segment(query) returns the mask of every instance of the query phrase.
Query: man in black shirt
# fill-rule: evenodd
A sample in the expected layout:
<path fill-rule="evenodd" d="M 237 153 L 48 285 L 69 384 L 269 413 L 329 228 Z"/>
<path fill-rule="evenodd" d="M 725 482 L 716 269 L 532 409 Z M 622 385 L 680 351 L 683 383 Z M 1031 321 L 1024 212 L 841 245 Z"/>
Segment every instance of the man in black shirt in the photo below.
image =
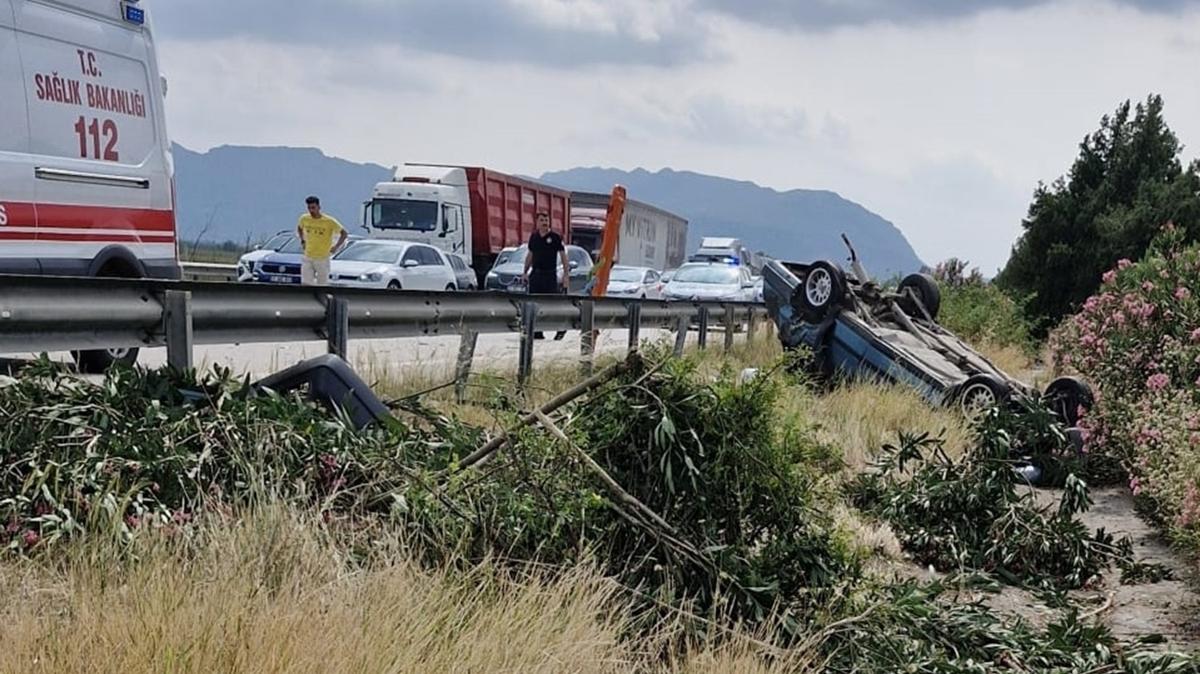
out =
<path fill-rule="evenodd" d="M 537 230 L 531 236 L 527 245 L 528 250 L 524 263 L 523 277 L 526 281 L 529 294 L 557 294 L 560 287 L 564 293 L 569 288 L 570 269 L 562 237 L 550 229 L 550 218 L 547 212 L 539 212 L 536 217 Z M 557 268 L 559 262 L 562 267 L 561 282 L 558 278 Z M 541 332 L 535 332 L 535 339 L 545 338 Z M 562 339 L 564 332 L 558 332 L 555 339 Z"/>

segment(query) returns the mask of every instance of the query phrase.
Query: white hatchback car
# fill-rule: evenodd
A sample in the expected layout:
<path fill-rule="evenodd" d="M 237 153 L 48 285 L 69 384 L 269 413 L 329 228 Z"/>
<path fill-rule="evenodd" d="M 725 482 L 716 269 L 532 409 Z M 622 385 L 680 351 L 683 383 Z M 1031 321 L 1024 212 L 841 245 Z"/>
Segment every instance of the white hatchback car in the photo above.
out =
<path fill-rule="evenodd" d="M 449 291 L 456 290 L 456 275 L 443 253 L 432 246 L 407 241 L 376 239 L 365 239 L 348 246 L 334 256 L 331 262 L 330 276 L 332 285 L 350 287 L 391 289 Z"/>

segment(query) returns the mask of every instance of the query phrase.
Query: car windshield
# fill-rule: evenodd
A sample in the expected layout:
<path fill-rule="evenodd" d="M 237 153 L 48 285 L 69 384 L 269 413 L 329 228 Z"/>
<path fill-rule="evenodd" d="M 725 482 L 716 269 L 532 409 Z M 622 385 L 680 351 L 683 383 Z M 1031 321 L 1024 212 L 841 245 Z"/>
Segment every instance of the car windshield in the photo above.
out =
<path fill-rule="evenodd" d="M 503 251 L 499 254 L 494 264 L 495 268 L 505 264 L 522 262 L 526 254 L 526 246 L 522 245 L 516 249 Z"/>
<path fill-rule="evenodd" d="M 371 223 L 373 227 L 381 229 L 400 229 L 422 231 L 432 231 L 436 228 L 438 216 L 438 206 L 437 202 L 400 199 L 377 199 L 371 203 Z"/>
<path fill-rule="evenodd" d="M 276 252 L 284 254 L 300 254 L 304 251 L 300 239 L 297 237 L 292 237 L 278 249 Z"/>
<path fill-rule="evenodd" d="M 726 266 L 712 265 L 680 268 L 671 278 L 672 282 L 711 284 L 733 284 L 738 282 L 738 269 Z"/>
<path fill-rule="evenodd" d="M 287 233 L 280 233 L 272 237 L 260 246 L 261 250 L 277 251 L 284 247 L 288 242 L 294 238 L 294 235 Z"/>
<path fill-rule="evenodd" d="M 335 259 L 345 261 L 372 262 L 393 264 L 399 259 L 404 247 L 393 244 L 377 242 L 362 241 L 348 247 L 336 255 Z"/>
<path fill-rule="evenodd" d="M 644 272 L 640 269 L 627 267 L 623 268 L 614 266 L 611 271 L 610 277 L 610 281 L 627 282 L 641 282 L 643 277 Z"/>

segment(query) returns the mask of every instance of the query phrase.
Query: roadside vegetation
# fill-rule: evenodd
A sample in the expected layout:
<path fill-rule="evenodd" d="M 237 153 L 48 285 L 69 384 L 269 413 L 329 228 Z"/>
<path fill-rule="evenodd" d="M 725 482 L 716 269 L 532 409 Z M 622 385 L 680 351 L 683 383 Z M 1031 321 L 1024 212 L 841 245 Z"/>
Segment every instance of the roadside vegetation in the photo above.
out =
<path fill-rule="evenodd" d="M 1089 452 L 1110 454 L 1120 460 L 1129 474 L 1129 485 L 1145 515 L 1168 531 L 1174 540 L 1196 554 L 1200 554 L 1200 299 L 1194 295 L 1200 287 L 1200 247 L 1185 245 L 1181 231 L 1169 226 L 1155 241 L 1145 259 L 1136 263 L 1122 259 L 1104 275 L 1098 293 L 1086 300 L 1082 311 L 1066 322 L 1051 338 L 1054 365 L 1059 371 L 1082 374 L 1097 390 L 1097 406 L 1083 421 Z"/>
<path fill-rule="evenodd" d="M 1035 625 L 963 597 L 1012 583 L 1054 590 L 1077 586 L 1105 567 L 1132 562 L 1121 543 L 1083 530 L 1073 516 L 1088 500 L 1081 482 L 1059 509 L 1044 513 L 1019 498 L 1017 478 L 1000 454 L 1008 432 L 984 425 L 978 450 L 964 426 L 948 424 L 939 441 L 919 433 L 938 416 L 905 417 L 916 404 L 905 392 L 854 387 L 833 393 L 862 401 L 857 420 L 822 417 L 823 401 L 777 359 L 745 378 L 739 361 L 715 354 L 674 360 L 651 348 L 600 388 L 528 426 L 518 423 L 520 405 L 496 406 L 497 427 L 511 431 L 511 442 L 468 468 L 463 464 L 488 438 L 482 429 L 410 396 L 391 425 L 359 433 L 299 397 L 247 397 L 242 382 L 219 372 L 197 380 L 164 372 L 113 372 L 101 386 L 85 385 L 43 362 L 0 390 L 0 447 L 4 447 L 1 612 L 6 629 L 0 669 L 47 671 L 163 671 L 329 671 L 377 671 L 381 669 L 703 672 L 1084 671 L 1193 671 L 1191 660 L 1117 638 L 1063 595 L 1051 625 Z M 901 580 L 873 568 L 880 556 L 911 557 L 951 573 L 931 580 Z M 930 462 L 907 477 L 896 472 L 896 450 L 871 451 L 867 446 L 895 432 L 907 467 Z M 946 495 L 957 520 L 902 495 Z M 982 534 L 1015 525 L 1001 550 L 984 550 Z M 854 463 L 871 464 L 865 479 L 836 438 L 857 435 Z M 934 550 L 961 551 L 949 557 L 927 557 Z M 952 459 L 947 439 L 962 443 Z"/>

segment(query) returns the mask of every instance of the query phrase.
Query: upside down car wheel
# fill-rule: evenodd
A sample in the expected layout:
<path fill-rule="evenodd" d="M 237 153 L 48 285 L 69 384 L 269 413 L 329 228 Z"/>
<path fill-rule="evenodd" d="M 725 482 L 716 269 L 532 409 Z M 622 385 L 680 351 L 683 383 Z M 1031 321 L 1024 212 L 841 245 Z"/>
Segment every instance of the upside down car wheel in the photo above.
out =
<path fill-rule="evenodd" d="M 967 379 L 960 387 L 957 396 L 957 401 L 960 411 L 969 419 L 975 419 L 1007 399 L 1010 393 L 1008 385 L 992 375 L 986 374 L 976 374 Z"/>
<path fill-rule="evenodd" d="M 817 261 L 810 266 L 797 293 L 801 310 L 805 319 L 810 322 L 818 322 L 840 310 L 845 298 L 846 286 L 844 272 L 836 265 L 827 261 Z"/>
<path fill-rule="evenodd" d="M 1058 377 L 1048 385 L 1043 395 L 1043 403 L 1056 413 L 1070 426 L 1076 426 L 1082 413 L 1088 411 L 1094 404 L 1094 396 L 1089 386 L 1084 382 L 1074 377 Z"/>
<path fill-rule="evenodd" d="M 901 308 L 909 315 L 915 318 L 925 318 L 923 314 L 908 294 L 910 290 L 920 301 L 932 320 L 936 320 L 939 312 L 941 298 L 940 289 L 935 279 L 931 275 L 920 273 L 915 273 L 909 275 L 902 280 L 898 287 L 898 292 L 904 296 L 899 303 Z"/>

